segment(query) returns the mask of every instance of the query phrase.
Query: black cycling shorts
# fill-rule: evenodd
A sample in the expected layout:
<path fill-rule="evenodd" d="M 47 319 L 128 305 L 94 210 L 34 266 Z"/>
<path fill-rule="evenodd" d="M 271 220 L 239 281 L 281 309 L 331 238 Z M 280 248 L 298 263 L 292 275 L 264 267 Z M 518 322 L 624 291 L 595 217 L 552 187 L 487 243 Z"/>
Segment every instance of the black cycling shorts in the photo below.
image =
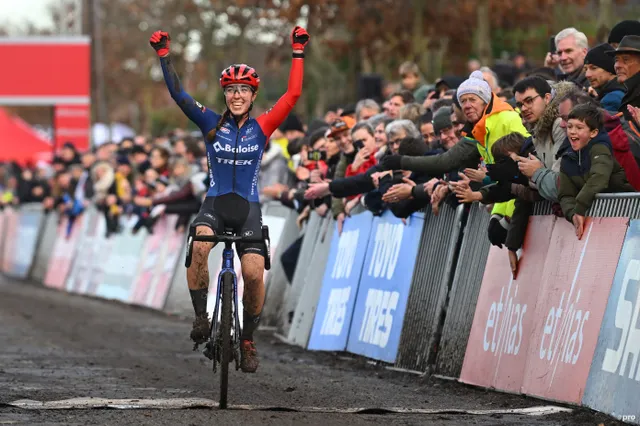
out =
<path fill-rule="evenodd" d="M 206 226 L 212 229 L 218 235 L 222 234 L 226 229 L 231 230 L 235 233 L 247 237 L 261 237 L 262 233 L 262 217 L 260 204 L 257 202 L 250 202 L 238 195 L 233 193 L 215 197 L 206 197 L 202 205 L 198 214 L 192 223 L 191 227 Z M 236 248 L 239 258 L 248 253 L 254 253 L 265 257 L 265 248 L 264 243 L 260 242 L 243 243 L 236 243 Z"/>

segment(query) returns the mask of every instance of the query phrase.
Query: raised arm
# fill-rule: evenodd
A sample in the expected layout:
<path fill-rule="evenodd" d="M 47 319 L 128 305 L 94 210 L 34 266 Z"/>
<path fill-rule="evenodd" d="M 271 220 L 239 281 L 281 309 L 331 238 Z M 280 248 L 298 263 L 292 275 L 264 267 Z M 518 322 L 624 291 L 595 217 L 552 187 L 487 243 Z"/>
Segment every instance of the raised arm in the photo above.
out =
<path fill-rule="evenodd" d="M 156 31 L 150 38 L 150 44 L 156 51 L 159 57 L 165 81 L 171 96 L 187 117 L 197 125 L 201 130 L 205 134 L 217 124 L 219 117 L 217 114 L 202 105 L 185 92 L 175 69 L 172 63 L 171 57 L 169 53 L 170 37 L 168 33 L 160 31 Z"/>
<path fill-rule="evenodd" d="M 299 27 L 295 27 L 292 32 L 291 37 L 293 52 L 292 64 L 289 77 L 287 91 L 276 103 L 271 109 L 257 118 L 257 120 L 264 134 L 268 138 L 285 119 L 294 107 L 302 92 L 302 88 L 304 64 L 304 48 L 309 41 L 310 37 L 304 28 Z"/>

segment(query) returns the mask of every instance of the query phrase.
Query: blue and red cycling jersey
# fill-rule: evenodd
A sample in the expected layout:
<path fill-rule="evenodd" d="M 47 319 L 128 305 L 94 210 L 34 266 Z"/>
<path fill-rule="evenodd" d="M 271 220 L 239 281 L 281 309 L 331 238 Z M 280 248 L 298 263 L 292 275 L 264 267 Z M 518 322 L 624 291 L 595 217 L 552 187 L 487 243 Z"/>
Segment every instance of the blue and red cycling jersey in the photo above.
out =
<path fill-rule="evenodd" d="M 209 169 L 210 186 L 206 196 L 218 196 L 234 193 L 251 202 L 259 202 L 258 179 L 262 156 L 271 135 L 285 119 L 294 107 L 302 92 L 303 69 L 304 59 L 294 57 L 290 73 L 287 91 L 270 110 L 256 118 L 250 116 L 239 129 L 233 117 L 226 120 L 218 132 L 214 132 L 221 116 L 198 102 L 185 92 L 171 64 L 170 55 L 160 59 L 165 81 L 172 97 L 188 118 L 198 126 L 205 139 Z M 211 139 L 210 135 L 215 133 L 215 138 Z"/>

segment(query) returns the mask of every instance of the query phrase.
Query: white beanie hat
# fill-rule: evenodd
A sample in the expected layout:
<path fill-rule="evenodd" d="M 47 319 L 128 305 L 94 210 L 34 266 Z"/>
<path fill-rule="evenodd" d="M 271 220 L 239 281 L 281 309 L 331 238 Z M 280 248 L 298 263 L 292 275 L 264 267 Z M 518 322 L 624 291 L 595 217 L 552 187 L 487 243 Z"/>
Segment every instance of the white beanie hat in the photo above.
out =
<path fill-rule="evenodd" d="M 456 95 L 459 103 L 462 96 L 466 94 L 475 94 L 487 104 L 491 101 L 492 92 L 488 83 L 484 80 L 482 72 L 478 71 L 473 71 L 468 80 L 466 80 L 458 87 Z"/>

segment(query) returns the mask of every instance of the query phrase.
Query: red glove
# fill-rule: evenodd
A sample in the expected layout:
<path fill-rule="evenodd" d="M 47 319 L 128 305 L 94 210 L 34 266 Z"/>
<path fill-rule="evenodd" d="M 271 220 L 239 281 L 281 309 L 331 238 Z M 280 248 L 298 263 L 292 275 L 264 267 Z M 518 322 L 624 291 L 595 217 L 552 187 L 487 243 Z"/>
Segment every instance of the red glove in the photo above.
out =
<path fill-rule="evenodd" d="M 155 31 L 150 38 L 150 44 L 155 50 L 158 56 L 161 57 L 167 56 L 169 53 L 170 41 L 170 37 L 168 33 L 163 31 Z"/>
<path fill-rule="evenodd" d="M 303 50 L 309 41 L 310 37 L 306 30 L 300 26 L 296 26 L 293 30 L 291 34 L 291 41 L 293 50 Z"/>

